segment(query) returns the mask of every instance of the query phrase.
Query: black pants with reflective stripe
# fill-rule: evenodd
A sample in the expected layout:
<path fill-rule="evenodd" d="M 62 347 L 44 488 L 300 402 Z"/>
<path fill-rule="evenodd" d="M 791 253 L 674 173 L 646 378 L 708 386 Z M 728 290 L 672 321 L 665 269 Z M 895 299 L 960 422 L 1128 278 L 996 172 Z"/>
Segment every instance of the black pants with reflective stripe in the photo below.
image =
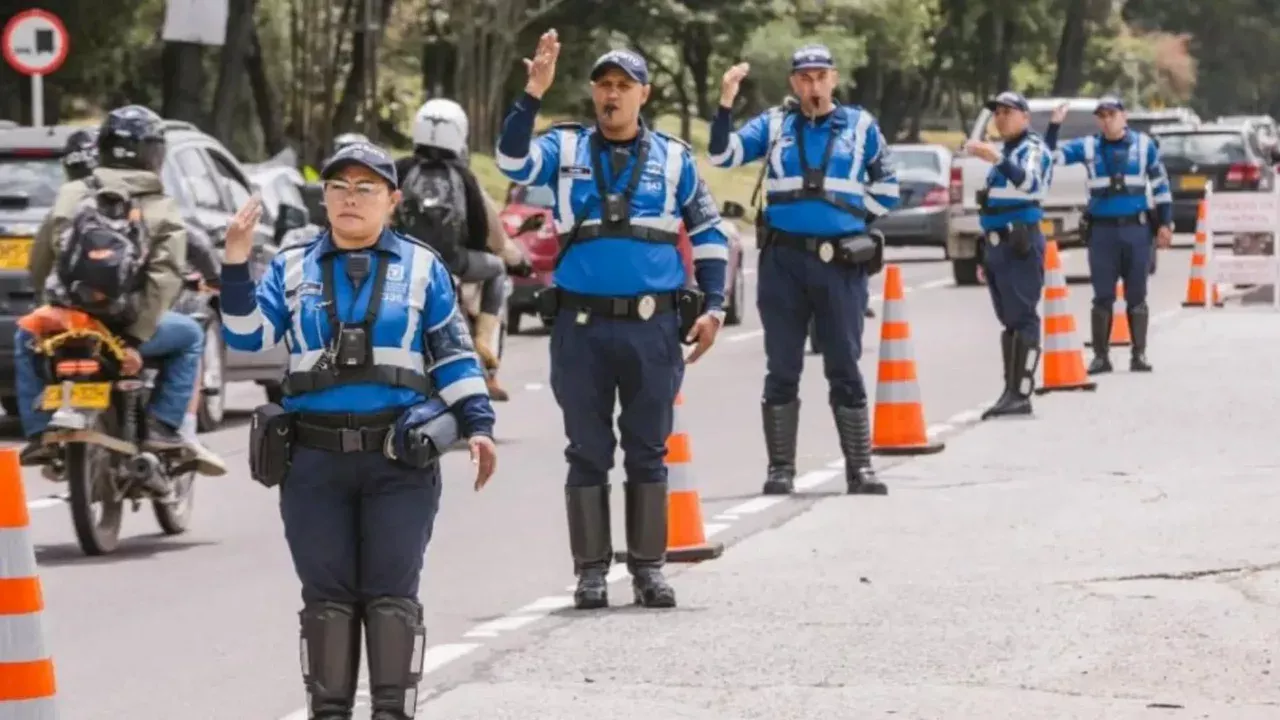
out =
<path fill-rule="evenodd" d="M 379 597 L 417 598 L 424 553 L 431 538 L 442 489 L 438 463 L 425 470 L 406 468 L 377 453 L 339 453 L 302 447 L 295 449 L 291 469 L 281 488 L 280 507 L 287 541 L 306 603 L 321 601 L 356 603 Z"/>

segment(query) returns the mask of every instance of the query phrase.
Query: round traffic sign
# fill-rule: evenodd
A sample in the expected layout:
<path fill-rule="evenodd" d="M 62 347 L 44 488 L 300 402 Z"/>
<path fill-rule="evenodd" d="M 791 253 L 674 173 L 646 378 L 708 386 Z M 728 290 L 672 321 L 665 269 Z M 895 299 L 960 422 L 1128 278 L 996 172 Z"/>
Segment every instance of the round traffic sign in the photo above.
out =
<path fill-rule="evenodd" d="M 65 62 L 69 49 L 69 37 L 65 26 L 55 14 L 39 9 L 32 9 L 17 14 L 6 24 L 1 41 L 4 59 L 18 72 L 27 75 L 47 75 L 57 70 Z"/>

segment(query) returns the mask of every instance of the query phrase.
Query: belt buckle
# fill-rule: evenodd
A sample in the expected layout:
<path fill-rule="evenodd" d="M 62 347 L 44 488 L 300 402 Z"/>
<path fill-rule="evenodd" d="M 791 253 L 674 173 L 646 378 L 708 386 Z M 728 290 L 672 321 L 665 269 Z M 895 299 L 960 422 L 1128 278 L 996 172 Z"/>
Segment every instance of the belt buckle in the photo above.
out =
<path fill-rule="evenodd" d="M 338 430 L 339 436 L 339 443 L 340 451 L 344 453 L 358 452 L 363 450 L 363 440 L 362 431 L 358 429 L 348 428 L 342 428 Z"/>
<path fill-rule="evenodd" d="M 655 297 L 651 294 L 645 294 L 639 298 L 636 307 L 636 313 L 640 320 L 645 321 L 649 320 L 655 314 L 657 307 L 657 302 Z"/>
<path fill-rule="evenodd" d="M 828 241 L 823 241 L 819 243 L 818 250 L 818 256 L 821 262 L 825 263 L 829 263 L 834 259 L 835 253 L 834 243 Z"/>
<path fill-rule="evenodd" d="M 987 236 L 988 241 L 991 246 L 998 246 L 1001 240 L 999 231 L 990 231 Z"/>

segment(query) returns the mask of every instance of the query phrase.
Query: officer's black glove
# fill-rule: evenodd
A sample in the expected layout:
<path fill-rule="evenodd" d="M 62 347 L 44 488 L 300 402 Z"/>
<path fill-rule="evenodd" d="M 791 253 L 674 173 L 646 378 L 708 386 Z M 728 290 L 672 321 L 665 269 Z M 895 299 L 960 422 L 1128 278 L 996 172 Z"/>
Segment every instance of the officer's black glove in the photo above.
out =
<path fill-rule="evenodd" d="M 444 402 L 437 397 L 411 407 L 400 416 L 384 445 L 384 455 L 390 459 L 414 468 L 425 468 L 434 462 L 456 442 L 460 436 L 457 420 Z"/>

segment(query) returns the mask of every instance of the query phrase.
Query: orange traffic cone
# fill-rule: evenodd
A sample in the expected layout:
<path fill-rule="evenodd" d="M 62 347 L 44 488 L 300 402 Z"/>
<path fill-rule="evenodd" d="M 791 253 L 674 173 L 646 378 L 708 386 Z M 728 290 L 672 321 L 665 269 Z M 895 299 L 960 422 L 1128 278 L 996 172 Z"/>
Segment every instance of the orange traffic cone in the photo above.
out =
<path fill-rule="evenodd" d="M 683 399 L 682 393 L 678 393 L 675 401 L 673 430 L 667 441 L 667 452 L 665 460 L 668 473 L 668 525 L 666 561 L 677 563 L 691 563 L 720 557 L 724 550 L 723 543 L 707 541 L 700 497 L 692 471 L 692 450 L 689 436 L 683 425 L 681 414 Z M 626 562 L 626 552 L 615 552 L 615 559 L 619 562 Z"/>
<path fill-rule="evenodd" d="M 1207 290 L 1204 275 L 1208 249 L 1207 244 L 1209 240 L 1206 235 L 1204 226 L 1207 209 L 1206 200 L 1201 200 L 1198 206 L 1196 231 L 1186 295 L 1182 305 L 1186 307 L 1203 306 L 1207 304 Z M 1218 286 L 1215 282 L 1212 289 L 1212 302 L 1214 306 L 1220 307 L 1224 304 L 1220 296 Z"/>
<path fill-rule="evenodd" d="M 1111 330 L 1109 342 L 1109 347 L 1122 347 L 1131 345 L 1132 340 L 1129 322 L 1127 316 L 1127 302 L 1125 298 L 1123 281 L 1117 281 L 1113 306 Z M 1090 339 L 1083 344 L 1087 347 L 1093 347 Z"/>
<path fill-rule="evenodd" d="M 891 263 L 885 268 L 884 305 L 882 316 L 872 443 L 873 453 L 884 455 L 912 455 L 937 453 L 944 449 L 945 443 L 931 441 L 927 433 L 911 338 L 910 326 L 906 316 L 904 288 L 900 268 Z"/>
<path fill-rule="evenodd" d="M 1096 390 L 1096 383 L 1088 379 L 1083 352 L 1078 336 L 1074 318 L 1068 304 L 1068 286 L 1056 240 L 1046 244 L 1045 266 L 1046 276 L 1044 303 L 1042 368 L 1044 380 L 1034 393 L 1041 395 L 1051 392 L 1074 390 L 1091 391 Z"/>
<path fill-rule="evenodd" d="M 44 605 L 32 544 L 28 533 L 29 519 L 17 450 L 0 450 L 0 718 L 29 718 L 52 719 L 57 717 L 55 702 L 56 687 L 53 662 L 44 645 L 41 617 Z"/>

